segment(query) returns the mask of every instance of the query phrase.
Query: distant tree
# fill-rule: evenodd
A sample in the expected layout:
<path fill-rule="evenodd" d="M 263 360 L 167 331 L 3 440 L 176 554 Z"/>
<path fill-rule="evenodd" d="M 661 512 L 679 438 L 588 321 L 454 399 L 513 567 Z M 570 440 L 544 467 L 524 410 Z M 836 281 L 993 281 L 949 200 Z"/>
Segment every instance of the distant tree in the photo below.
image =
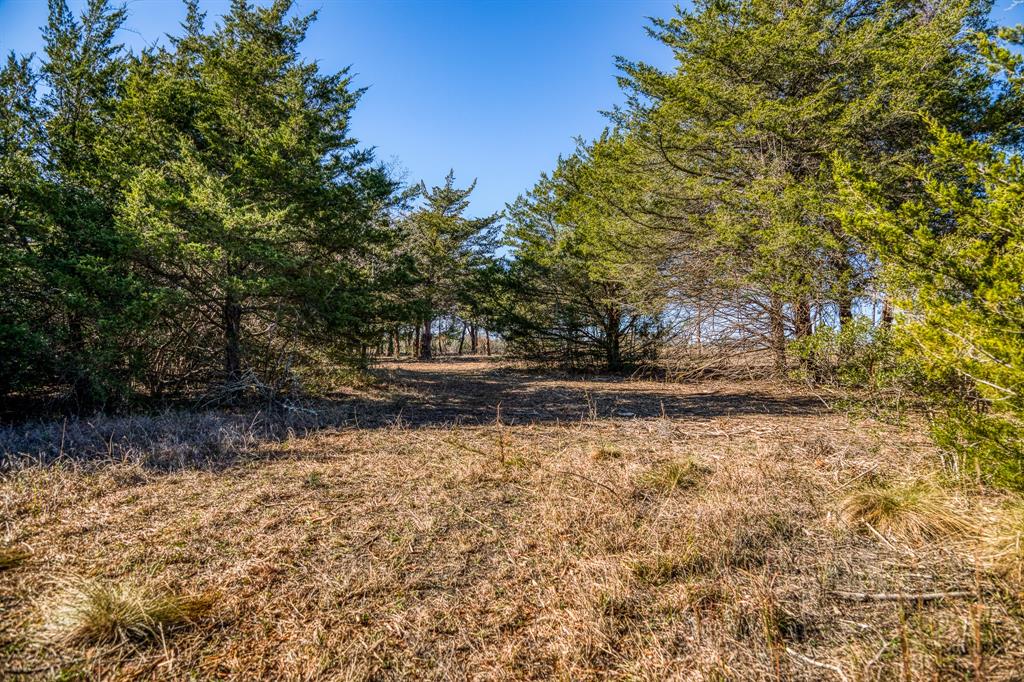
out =
<path fill-rule="evenodd" d="M 648 260 L 633 259 L 634 249 L 623 250 L 617 239 L 616 219 L 604 215 L 591 199 L 580 192 L 579 177 L 588 162 L 577 155 L 561 161 L 553 176 L 543 176 L 533 190 L 508 206 L 509 223 L 505 239 L 513 258 L 506 279 L 508 292 L 500 328 L 513 352 L 581 367 L 599 365 L 614 373 L 651 356 L 663 332 L 660 319 L 664 299 L 659 290 L 661 279 Z"/>
<path fill-rule="evenodd" d="M 469 198 L 476 186 L 475 181 L 463 189 L 456 187 L 454 172 L 450 170 L 443 185 L 429 189 L 421 182 L 422 205 L 408 216 L 405 227 L 408 241 L 408 250 L 415 262 L 420 281 L 413 291 L 421 311 L 418 355 L 422 360 L 432 357 L 433 323 L 441 316 L 454 314 L 460 302 L 465 300 L 467 290 L 473 286 L 473 272 L 487 267 L 497 243 L 498 223 L 501 218 L 500 213 L 478 218 L 468 218 L 464 215 L 469 207 Z"/>

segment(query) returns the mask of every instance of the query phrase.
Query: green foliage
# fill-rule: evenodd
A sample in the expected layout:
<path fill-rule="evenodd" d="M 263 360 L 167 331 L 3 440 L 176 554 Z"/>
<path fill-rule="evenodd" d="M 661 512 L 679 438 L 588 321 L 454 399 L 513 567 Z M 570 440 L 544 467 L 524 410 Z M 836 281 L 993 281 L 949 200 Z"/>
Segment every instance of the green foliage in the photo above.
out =
<path fill-rule="evenodd" d="M 925 14 L 902 2 L 883 2 L 864 7 L 829 0 L 795 3 L 772 0 L 705 1 L 669 20 L 654 20 L 651 32 L 674 52 L 678 68 L 666 73 L 644 64 L 619 61 L 631 106 L 617 117 L 648 163 L 631 165 L 650 177 L 636 209 L 661 227 L 686 233 L 691 259 L 703 270 L 711 259 L 713 276 L 724 286 L 748 287 L 792 301 L 807 297 L 829 300 L 847 310 L 868 275 L 852 238 L 842 230 L 831 211 L 835 191 L 829 167 L 829 153 L 840 150 L 884 170 L 890 182 L 899 182 L 899 162 L 920 150 L 918 109 L 968 124 L 977 104 L 983 100 L 987 81 L 966 67 L 970 58 L 954 48 L 965 21 L 984 12 L 983 3 L 944 3 Z"/>
<path fill-rule="evenodd" d="M 349 119 L 359 97 L 346 71 L 329 75 L 300 58 L 298 48 L 313 17 L 290 17 L 291 2 L 279 0 L 264 8 L 237 1 L 214 29 L 207 31 L 196 3 L 189 3 L 182 35 L 135 58 L 126 56 L 113 40 L 126 15 L 103 0 L 91 0 L 78 19 L 61 0 L 51 0 L 40 95 L 28 59 L 10 58 L 0 73 L 0 282 L 9 293 L 0 304 L 0 394 L 69 394 L 78 410 L 112 406 L 141 392 L 157 395 L 195 390 L 219 382 L 259 381 L 281 386 L 294 365 L 354 359 L 384 324 L 402 314 L 393 292 L 409 281 L 407 260 L 393 256 L 398 234 L 391 215 L 400 203 L 396 182 L 348 134 Z"/>
<path fill-rule="evenodd" d="M 659 320 L 664 301 L 658 288 L 662 281 L 655 267 L 636 258 L 616 238 L 625 228 L 596 209 L 594 200 L 580 191 L 581 181 L 592 163 L 587 158 L 579 155 L 562 160 L 552 177 L 543 176 L 533 190 L 508 206 L 509 222 L 505 237 L 513 257 L 506 279 L 507 298 L 498 323 L 511 352 L 529 357 L 552 360 L 576 367 L 602 366 L 611 371 L 619 371 L 650 357 L 663 331 Z"/>
<path fill-rule="evenodd" d="M 821 326 L 810 335 L 792 342 L 788 348 L 798 359 L 798 376 L 820 383 L 849 388 L 867 388 L 877 391 L 901 387 L 910 388 L 917 384 L 916 364 L 911 361 L 900 346 L 891 327 L 877 325 L 869 317 L 857 316 L 841 327 Z"/>
<path fill-rule="evenodd" d="M 42 285 L 36 267 L 36 250 L 32 247 L 44 229 L 45 217 L 40 199 L 43 181 L 37 160 L 42 134 L 39 126 L 41 114 L 35 103 L 35 75 L 31 70 L 29 58 L 20 58 L 10 55 L 0 72 L 0 289 L 5 293 L 0 299 L 0 395 L 29 386 L 40 378 L 51 374 L 52 368 L 48 361 L 47 340 L 37 306 L 42 302 L 38 294 Z"/>
<path fill-rule="evenodd" d="M 201 22 L 194 18 L 189 34 L 174 42 L 174 50 L 158 50 L 145 56 L 130 73 L 117 123 L 130 133 L 118 139 L 107 152 L 120 162 L 127 195 L 118 212 L 118 224 L 137 237 L 140 259 L 157 264 L 152 274 L 162 290 L 163 314 L 195 322 L 183 331 L 222 351 L 222 376 L 237 381 L 253 355 L 267 359 L 305 340 L 331 338 L 343 346 L 354 347 L 366 338 L 365 323 L 376 316 L 374 292 L 394 274 L 385 268 L 371 269 L 372 248 L 388 240 L 386 209 L 392 205 L 395 185 L 348 136 L 348 121 L 358 97 L 346 72 L 322 75 L 316 65 L 303 62 L 297 50 L 312 17 L 288 19 L 288 2 L 277 2 L 265 9 L 237 4 L 211 34 L 198 33 Z"/>
<path fill-rule="evenodd" d="M 967 458 L 988 462 L 1002 479 L 1024 486 L 1024 297 L 1020 286 L 1024 278 L 1024 159 L 1000 150 L 990 143 L 970 140 L 928 118 L 931 158 L 913 167 L 924 194 L 918 199 L 892 203 L 883 185 L 841 162 L 836 173 L 844 188 L 844 218 L 850 230 L 862 235 L 885 265 L 887 278 L 899 295 L 903 332 L 930 378 L 944 380 L 952 373 L 969 389 L 954 395 L 936 395 L 938 402 L 951 406 L 945 421 L 937 427 L 941 442 Z M 1013 88 L 1020 83 L 1019 62 L 1014 58 L 1006 66 L 1007 80 Z"/>
<path fill-rule="evenodd" d="M 443 185 L 428 189 L 422 182 L 418 189 L 424 203 L 407 217 L 403 225 L 408 253 L 415 264 L 418 280 L 412 291 L 418 313 L 418 322 L 423 325 L 419 357 L 431 357 L 432 324 L 438 317 L 454 315 L 460 311 L 467 318 L 475 318 L 483 313 L 488 297 L 482 295 L 492 286 L 495 264 L 491 256 L 497 244 L 499 213 L 477 218 L 465 217 L 476 181 L 463 189 L 456 187 L 454 171 L 449 171 Z"/>
<path fill-rule="evenodd" d="M 73 17 L 63 0 L 53 0 L 44 32 L 45 56 L 41 72 L 43 97 L 39 98 L 27 61 L 10 57 L 2 75 L 4 95 L 4 230 L 0 258 L 11 296 L 0 305 L 0 343 L 11 350 L 12 363 L 3 362 L 0 390 L 22 392 L 60 387 L 80 410 L 119 401 L 127 392 L 136 358 L 125 334 L 141 325 L 146 313 L 141 298 L 142 284 L 126 264 L 131 240 L 115 228 L 112 219 L 117 193 L 98 158 L 99 141 L 114 134 L 111 124 L 127 59 L 113 39 L 126 14 L 103 0 L 90 0 L 80 19 Z"/>

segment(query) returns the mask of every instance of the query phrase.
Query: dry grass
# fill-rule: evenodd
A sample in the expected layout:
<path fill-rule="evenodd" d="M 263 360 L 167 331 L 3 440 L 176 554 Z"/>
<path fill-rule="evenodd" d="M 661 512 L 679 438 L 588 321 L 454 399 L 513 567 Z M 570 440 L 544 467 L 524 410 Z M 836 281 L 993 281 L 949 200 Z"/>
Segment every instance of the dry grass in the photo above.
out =
<path fill-rule="evenodd" d="M 623 452 L 618 448 L 612 445 L 606 444 L 602 444 L 592 448 L 590 455 L 593 460 L 597 462 L 601 462 L 620 459 L 623 455 Z"/>
<path fill-rule="evenodd" d="M 16 568 L 21 565 L 30 558 L 31 554 L 27 550 L 16 547 L 8 547 L 0 546 L 0 571 Z"/>
<path fill-rule="evenodd" d="M 1002 509 L 992 524 L 987 524 L 984 531 L 982 556 L 986 564 L 998 573 L 1009 578 L 1020 585 L 1024 585 L 1024 505 L 1018 502 Z"/>
<path fill-rule="evenodd" d="M 638 477 L 638 489 L 643 492 L 665 494 L 695 488 L 707 471 L 692 461 L 671 461 L 658 464 Z"/>
<path fill-rule="evenodd" d="M 89 646 L 120 645 L 143 642 L 167 635 L 175 630 L 194 623 L 208 614 L 214 601 L 210 596 L 183 596 L 124 582 L 116 583 L 83 579 L 66 580 L 45 608 L 45 623 L 41 631 L 46 640 L 66 646 L 82 645 Z"/>
<path fill-rule="evenodd" d="M 390 395 L 371 396 L 342 428 L 254 438 L 221 467 L 189 457 L 178 467 L 153 468 L 142 454 L 85 466 L 70 458 L 48 465 L 24 465 L 0 477 L 0 514 L 8 542 L 34 549 L 32 560 L 0 576 L 0 679 L 26 670 L 39 679 L 434 679 L 638 679 L 821 680 L 956 679 L 1019 680 L 1024 640 L 1018 600 L 1000 588 L 1006 577 L 976 569 L 968 541 L 925 543 L 844 530 L 833 522 L 838 496 L 869 476 L 934 478 L 938 457 L 920 430 L 825 412 L 820 401 L 796 389 L 759 383 L 680 385 L 544 376 L 473 363 L 402 365 Z M 56 573 L 103 576 L 99 628 L 58 627 L 60 646 L 43 637 L 57 623 L 83 623 L 83 618 L 54 618 L 53 604 L 91 604 L 53 585 Z M 187 594 L 217 594 L 216 615 L 173 629 L 144 604 Z M 909 602 L 843 600 L 841 592 L 909 594 L 966 590 L 981 597 Z M 982 490 L 956 506 L 967 517 L 996 503 Z M 616 456 L 595 457 L 597 445 Z"/>
<path fill-rule="evenodd" d="M 867 485 L 847 495 L 841 505 L 841 515 L 844 521 L 851 526 L 869 529 L 907 541 L 921 542 L 947 538 L 963 537 L 977 533 L 977 524 L 968 519 L 947 491 L 928 481 L 878 482 Z"/>

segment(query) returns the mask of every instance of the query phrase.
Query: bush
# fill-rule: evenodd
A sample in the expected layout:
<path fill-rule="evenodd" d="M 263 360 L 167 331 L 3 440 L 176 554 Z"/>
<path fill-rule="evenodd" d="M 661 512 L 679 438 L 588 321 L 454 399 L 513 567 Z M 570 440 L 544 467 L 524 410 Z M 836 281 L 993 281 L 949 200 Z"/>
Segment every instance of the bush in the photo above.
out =
<path fill-rule="evenodd" d="M 881 389 L 912 384 L 918 380 L 914 362 L 909 362 L 901 341 L 892 329 L 875 325 L 869 318 L 858 315 L 840 329 L 822 326 L 811 335 L 790 344 L 790 352 L 798 359 L 800 376 L 818 383 L 850 388 L 865 388 Z"/>

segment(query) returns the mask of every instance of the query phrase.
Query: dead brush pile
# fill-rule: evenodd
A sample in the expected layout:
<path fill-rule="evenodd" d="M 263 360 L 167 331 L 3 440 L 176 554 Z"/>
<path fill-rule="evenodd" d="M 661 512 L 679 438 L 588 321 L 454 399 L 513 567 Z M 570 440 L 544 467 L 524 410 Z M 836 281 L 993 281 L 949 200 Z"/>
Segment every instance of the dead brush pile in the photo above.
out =
<path fill-rule="evenodd" d="M 54 464 L 90 465 L 98 462 L 113 463 L 131 462 L 155 469 L 178 469 L 186 467 L 228 465 L 265 443 L 301 436 L 323 428 L 343 426 L 353 419 L 353 410 L 348 404 L 312 403 L 306 405 L 272 404 L 259 408 L 231 411 L 225 409 L 169 410 L 157 414 L 114 417 L 99 415 L 93 417 L 0 426 L 0 470 Z"/>
<path fill-rule="evenodd" d="M 847 497 L 914 477 L 932 481 L 936 455 L 917 430 L 825 413 L 816 402 L 767 384 L 674 385 L 554 379 L 449 363 L 405 368 L 403 377 L 425 397 L 350 428 L 256 445 L 229 468 L 188 467 L 136 475 L 138 464 L 114 463 L 89 471 L 58 467 L 23 467 L 2 479 L 4 546 L 23 548 L 32 557 L 0 573 L 0 603 L 6 611 L 0 636 L 0 675 L 32 670 L 26 677 L 298 679 L 734 679 L 738 680 L 1019 679 L 1024 648 L 1020 603 L 1011 576 L 974 557 L 988 545 L 971 534 L 902 533 L 855 508 Z M 57 574 L 90 575 L 91 585 L 141 585 L 116 604 L 158 604 L 168 595 L 217 595 L 207 607 L 160 627 L 150 611 L 129 608 L 140 636 L 71 638 L 56 648 L 48 634 L 55 602 L 65 598 Z M 963 488 L 948 500 L 960 520 L 996 513 L 999 500 L 988 491 Z"/>

